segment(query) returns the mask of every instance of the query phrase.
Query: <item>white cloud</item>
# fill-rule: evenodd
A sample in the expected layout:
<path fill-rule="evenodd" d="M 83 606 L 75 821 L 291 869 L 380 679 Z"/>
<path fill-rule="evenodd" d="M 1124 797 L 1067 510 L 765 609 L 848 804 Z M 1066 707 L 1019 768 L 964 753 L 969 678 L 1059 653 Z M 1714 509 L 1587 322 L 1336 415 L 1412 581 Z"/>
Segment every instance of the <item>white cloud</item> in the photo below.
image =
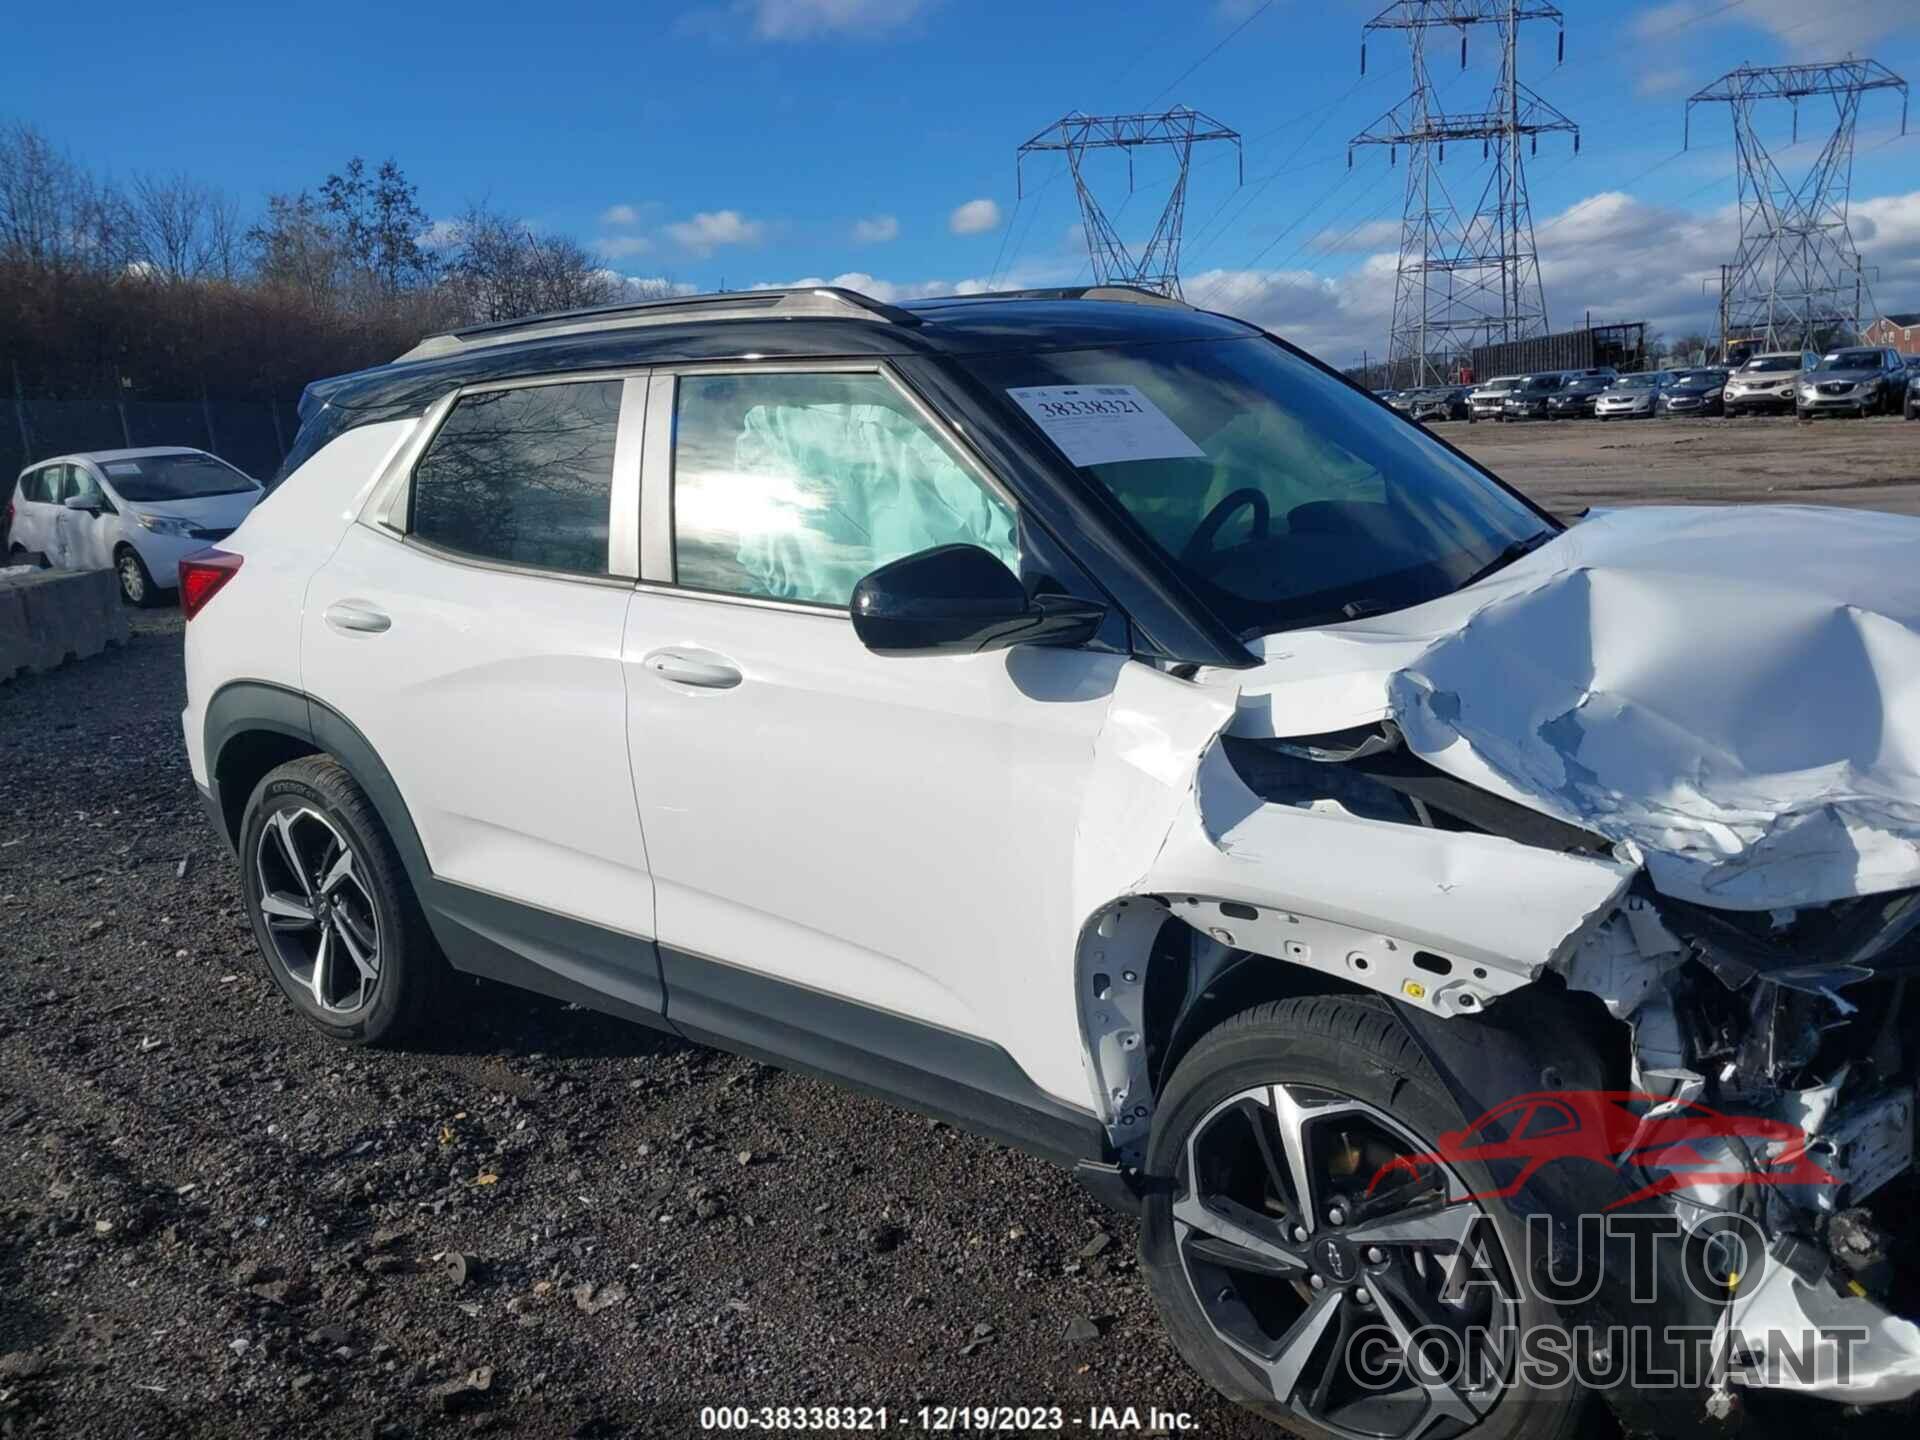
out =
<path fill-rule="evenodd" d="M 663 298 L 669 296 L 685 296 L 699 293 L 699 287 L 690 283 L 673 281 L 669 277 L 632 275 L 609 269 L 597 272 L 599 277 L 621 286 L 632 298 L 641 299 Z"/>
<path fill-rule="evenodd" d="M 451 249 L 459 243 L 462 233 L 461 222 L 453 219 L 441 219 L 433 222 L 416 240 L 424 248 L 436 251 Z"/>
<path fill-rule="evenodd" d="M 877 244 L 890 242 L 899 237 L 900 227 L 897 217 L 887 214 L 863 218 L 856 222 L 852 229 L 852 238 L 856 244 Z"/>
<path fill-rule="evenodd" d="M 1640 39 L 1652 41 L 1693 32 L 1695 26 L 1759 28 L 1774 37 L 1794 59 L 1823 59 L 1864 52 L 1876 43 L 1904 29 L 1911 32 L 1917 21 L 1912 0 L 1854 0 L 1847 4 L 1812 8 L 1803 0 L 1746 0 L 1734 7 L 1721 0 L 1674 0 L 1645 10 L 1633 20 L 1632 30 Z"/>
<path fill-rule="evenodd" d="M 609 226 L 631 226 L 639 223 L 641 217 L 638 208 L 628 204 L 615 204 L 606 209 L 600 217 L 600 223 Z"/>
<path fill-rule="evenodd" d="M 685 32 L 727 37 L 743 32 L 756 40 L 770 43 L 800 42 L 836 36 L 870 40 L 903 28 L 935 8 L 942 0 L 732 0 L 726 4 L 690 11 L 682 16 L 676 27 Z"/>
<path fill-rule="evenodd" d="M 1642 97 L 1655 97 L 1676 94 L 1689 88 L 1691 76 L 1686 68 L 1676 66 L 1643 70 L 1635 80 L 1635 93 Z"/>
<path fill-rule="evenodd" d="M 664 227 L 665 231 L 681 248 L 694 255 L 704 257 L 712 254 L 715 249 L 728 246 L 749 246 L 759 244 L 765 235 L 765 222 L 746 218 L 737 210 L 728 209 L 712 212 L 698 212 L 689 220 L 670 223 Z"/>
<path fill-rule="evenodd" d="M 1595 324 L 1642 320 L 1669 336 L 1715 329 L 1719 265 L 1733 257 L 1738 241 L 1737 211 L 1731 206 L 1692 212 L 1607 190 L 1538 220 L 1536 238 L 1550 322 L 1555 330 L 1576 328 L 1590 313 Z M 1341 273 L 1326 275 L 1306 270 L 1213 270 L 1182 277 L 1189 302 L 1232 313 L 1276 331 L 1337 365 L 1355 363 L 1363 349 L 1378 357 L 1387 345 L 1398 256 L 1384 247 Z M 1879 269 L 1873 292 L 1883 310 L 1920 309 L 1920 191 L 1854 201 L 1851 228 L 1864 262 Z"/>
<path fill-rule="evenodd" d="M 1001 210 L 997 203 L 989 198 L 977 198 L 964 203 L 953 210 L 949 218 L 949 228 L 955 235 L 967 235 L 983 233 L 998 229 L 1001 223 Z"/>
<path fill-rule="evenodd" d="M 602 255 L 610 259 L 624 259 L 648 253 L 654 248 L 652 240 L 646 236 L 637 234 L 603 236 L 595 241 L 594 248 Z"/>

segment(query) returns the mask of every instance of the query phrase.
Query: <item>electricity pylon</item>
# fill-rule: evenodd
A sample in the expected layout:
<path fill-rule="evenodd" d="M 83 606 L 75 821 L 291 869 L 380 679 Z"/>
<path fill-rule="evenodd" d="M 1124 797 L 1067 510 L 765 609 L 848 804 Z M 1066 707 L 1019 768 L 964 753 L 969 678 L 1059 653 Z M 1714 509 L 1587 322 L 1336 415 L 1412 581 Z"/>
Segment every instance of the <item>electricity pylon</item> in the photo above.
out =
<path fill-rule="evenodd" d="M 1578 126 L 1518 79 L 1518 40 L 1522 22 L 1547 19 L 1560 29 L 1557 52 L 1564 57 L 1564 15 L 1553 5 L 1530 0 L 1398 0 L 1363 26 L 1361 65 L 1365 72 L 1367 39 L 1377 31 L 1404 31 L 1409 40 L 1413 93 L 1349 143 L 1353 146 L 1387 146 L 1394 162 L 1403 146 L 1409 158 L 1388 356 L 1390 383 L 1419 385 L 1449 380 L 1449 365 L 1478 346 L 1546 333 L 1547 321 L 1521 146 L 1536 152 L 1540 133 L 1571 132 L 1578 153 Z M 1430 33 L 1450 26 L 1459 32 L 1461 68 L 1466 66 L 1468 30 L 1481 23 L 1495 25 L 1501 45 L 1500 76 L 1486 109 L 1446 114 L 1439 102 L 1426 64 Z M 1476 205 L 1468 212 L 1458 207 L 1440 171 L 1448 146 L 1476 141 L 1491 166 Z"/>
<path fill-rule="evenodd" d="M 1759 341 L 1771 350 L 1823 345 L 1836 331 L 1859 331 L 1866 286 L 1865 275 L 1849 229 L 1848 214 L 1856 124 L 1863 95 L 1873 90 L 1898 89 L 1903 97 L 1901 133 L 1906 131 L 1907 82 L 1874 61 L 1849 59 L 1837 63 L 1737 68 L 1696 93 L 1687 101 L 1685 137 L 1690 144 L 1691 112 L 1696 105 L 1726 103 L 1732 112 L 1736 150 L 1740 229 L 1738 251 L 1724 284 L 1723 314 L 1728 335 Z M 1833 126 L 1815 161 L 1797 181 L 1789 178 L 1760 136 L 1756 115 L 1763 102 L 1785 100 L 1793 106 L 1793 141 L 1797 144 L 1800 100 L 1828 96 L 1834 104 Z"/>
<path fill-rule="evenodd" d="M 1095 284 L 1132 285 L 1179 299 L 1181 292 L 1179 273 L 1181 234 L 1193 146 L 1214 141 L 1230 141 L 1239 152 L 1241 135 L 1216 120 L 1184 106 L 1161 113 L 1095 117 L 1074 111 L 1021 145 L 1017 157 L 1017 186 L 1023 196 L 1023 165 L 1028 153 L 1063 151 L 1075 184 Z M 1148 243 L 1137 258 L 1130 252 L 1094 193 L 1085 171 L 1086 154 L 1097 149 L 1122 149 L 1127 155 L 1129 195 L 1133 188 L 1133 157 L 1138 148 L 1168 145 L 1176 154 L 1178 169 L 1172 189 Z"/>

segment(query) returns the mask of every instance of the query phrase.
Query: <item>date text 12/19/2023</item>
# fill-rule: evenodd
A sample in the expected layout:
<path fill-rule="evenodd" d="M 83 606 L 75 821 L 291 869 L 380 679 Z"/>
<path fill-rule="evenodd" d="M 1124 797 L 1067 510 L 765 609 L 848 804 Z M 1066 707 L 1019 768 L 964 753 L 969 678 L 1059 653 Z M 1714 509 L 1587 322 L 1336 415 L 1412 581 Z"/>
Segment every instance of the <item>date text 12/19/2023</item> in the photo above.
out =
<path fill-rule="evenodd" d="M 703 1431 L 729 1432 L 914 1430 L 929 1433 L 997 1433 L 1008 1434 L 1054 1432 L 1169 1434 L 1196 1431 L 1199 1427 L 1191 1413 L 1133 1406 L 1091 1406 L 1079 1411 L 1056 1405 L 1022 1406 L 996 1405 L 925 1405 L 907 1409 L 860 1405 L 814 1405 L 768 1406 L 722 1405 L 701 1407 L 698 1424 Z"/>

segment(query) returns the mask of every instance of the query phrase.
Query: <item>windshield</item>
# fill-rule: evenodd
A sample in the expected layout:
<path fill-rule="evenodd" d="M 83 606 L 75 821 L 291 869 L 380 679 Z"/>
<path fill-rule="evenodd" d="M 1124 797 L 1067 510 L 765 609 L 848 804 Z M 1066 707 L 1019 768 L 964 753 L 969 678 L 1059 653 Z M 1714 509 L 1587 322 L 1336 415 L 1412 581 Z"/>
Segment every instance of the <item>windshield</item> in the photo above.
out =
<path fill-rule="evenodd" d="M 101 461 L 102 468 L 113 489 L 129 502 L 146 503 L 185 500 L 254 490 L 259 487 L 241 472 L 208 454 L 180 453 Z"/>
<path fill-rule="evenodd" d="M 1653 384 L 1656 377 L 1651 374 L 1639 374 L 1621 377 L 1613 382 L 1611 388 L 1624 389 L 1645 388 Z"/>
<path fill-rule="evenodd" d="M 1513 390 L 1520 382 L 1516 379 L 1509 378 L 1492 380 L 1488 382 L 1482 387 L 1484 392 L 1495 393 Z"/>
<path fill-rule="evenodd" d="M 1675 377 L 1674 383 L 1679 385 L 1696 386 L 1720 384 L 1722 377 L 1720 373 L 1712 370 L 1686 371 Z"/>
<path fill-rule="evenodd" d="M 1595 377 L 1575 379 L 1566 387 L 1570 390 L 1585 393 L 1597 392 L 1608 387 L 1611 382 L 1607 379 Z"/>
<path fill-rule="evenodd" d="M 1796 356 L 1773 356 L 1756 358 L 1750 361 L 1743 368 L 1746 373 L 1781 373 L 1797 371 L 1801 368 L 1801 359 Z"/>
<path fill-rule="evenodd" d="M 1416 427 L 1389 422 L 1360 394 L 1269 339 L 1247 338 L 979 357 L 962 362 L 1122 512 L 1140 536 L 1238 635 L 1249 636 L 1401 608 L 1450 593 L 1507 555 L 1556 533 L 1536 512 Z"/>
<path fill-rule="evenodd" d="M 1877 368 L 1879 361 L 1879 352 L 1868 349 L 1857 349 L 1832 352 L 1825 355 L 1815 368 L 1822 371 L 1865 369 Z"/>
<path fill-rule="evenodd" d="M 1526 391 L 1533 392 L 1540 392 L 1558 389 L 1562 382 L 1559 376 L 1536 376 L 1527 380 L 1522 388 Z"/>

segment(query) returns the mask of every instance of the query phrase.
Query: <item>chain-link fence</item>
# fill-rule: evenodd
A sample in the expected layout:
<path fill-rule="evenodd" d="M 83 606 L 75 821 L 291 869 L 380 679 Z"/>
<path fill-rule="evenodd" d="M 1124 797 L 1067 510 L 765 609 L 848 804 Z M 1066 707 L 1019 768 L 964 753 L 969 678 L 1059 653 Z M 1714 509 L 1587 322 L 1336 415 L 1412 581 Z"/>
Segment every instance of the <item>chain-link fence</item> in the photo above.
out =
<path fill-rule="evenodd" d="M 289 402 L 219 400 L 178 401 L 94 399 L 52 400 L 25 394 L 0 395 L 0 490 L 10 491 L 12 479 L 23 466 L 55 455 L 132 447 L 178 445 L 207 450 L 258 479 L 272 477 L 294 439 L 298 426 L 297 408 Z"/>

